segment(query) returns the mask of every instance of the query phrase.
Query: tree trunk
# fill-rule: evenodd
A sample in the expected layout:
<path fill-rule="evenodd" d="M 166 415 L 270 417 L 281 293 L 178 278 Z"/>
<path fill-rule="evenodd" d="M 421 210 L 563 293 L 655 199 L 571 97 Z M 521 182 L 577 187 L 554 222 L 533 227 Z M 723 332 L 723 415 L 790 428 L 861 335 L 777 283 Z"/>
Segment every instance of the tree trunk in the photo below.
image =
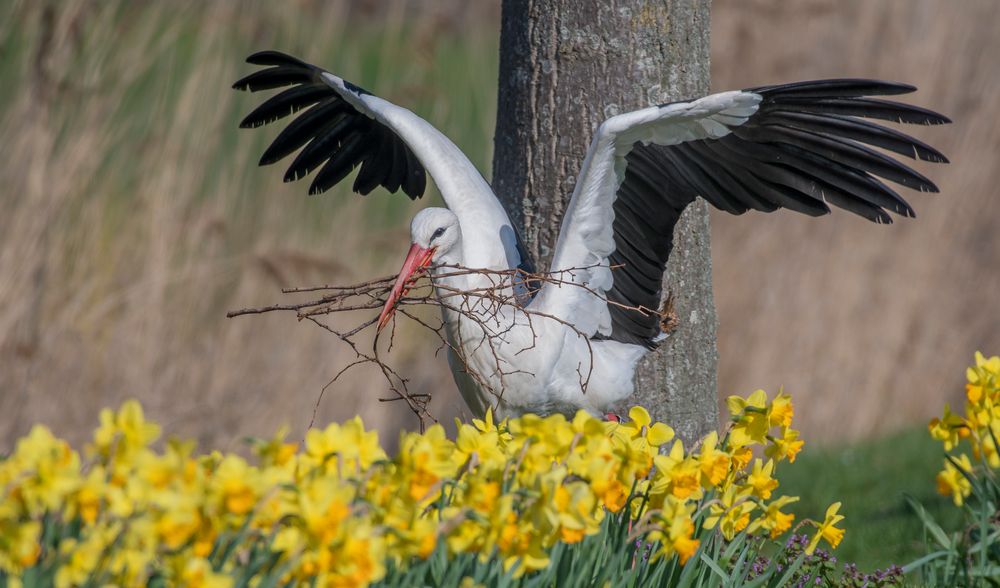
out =
<path fill-rule="evenodd" d="M 502 0 L 498 115 L 495 142 L 493 187 L 524 238 L 528 250 L 540 268 L 548 267 L 566 205 L 594 130 L 607 117 L 654 104 L 701 96 L 709 90 L 709 0 L 625 0 L 603 1 L 557 0 Z M 716 317 L 712 294 L 709 230 L 706 204 L 700 199 L 685 211 L 675 229 L 673 251 L 667 267 L 664 291 L 673 293 L 679 327 L 659 349 L 642 361 L 636 375 L 636 393 L 626 404 L 647 406 L 654 418 L 669 422 L 687 442 L 717 427 L 716 372 Z"/>

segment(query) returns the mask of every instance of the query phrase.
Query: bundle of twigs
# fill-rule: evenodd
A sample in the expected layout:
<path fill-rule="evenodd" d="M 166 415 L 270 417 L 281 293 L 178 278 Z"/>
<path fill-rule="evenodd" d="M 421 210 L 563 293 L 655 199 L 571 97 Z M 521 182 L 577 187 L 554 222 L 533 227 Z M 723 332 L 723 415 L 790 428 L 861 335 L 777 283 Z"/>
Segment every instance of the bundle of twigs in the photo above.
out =
<path fill-rule="evenodd" d="M 528 303 L 535 292 L 545 284 L 583 288 L 596 297 L 600 294 L 573 280 L 574 272 L 590 268 L 580 268 L 548 273 L 529 273 L 519 269 L 501 270 L 477 269 L 451 265 L 431 266 L 437 280 L 433 283 L 428 272 L 415 275 L 408 285 L 408 292 L 396 302 L 396 313 L 406 317 L 434 333 L 441 343 L 441 348 L 450 348 L 465 366 L 465 370 L 482 388 L 500 399 L 504 390 L 496 390 L 465 361 L 467 351 L 456 347 L 446 338 L 444 318 L 429 320 L 415 314 L 407 307 L 432 306 L 451 311 L 478 325 L 484 334 L 480 345 L 486 345 L 495 359 L 495 373 L 501 377 L 520 372 L 496 353 L 497 344 L 515 323 L 510 320 L 500 320 L 500 312 L 505 308 L 521 314 L 533 333 L 530 343 L 516 353 L 530 350 L 535 344 L 534 320 L 552 320 L 564 325 L 589 342 L 589 338 L 572 324 L 559 317 L 533 309 Z M 273 312 L 293 312 L 299 321 L 306 320 L 329 332 L 350 348 L 356 358 L 338 371 L 324 387 L 317 402 L 318 406 L 324 392 L 346 372 L 357 366 L 373 363 L 383 375 L 393 396 L 378 399 L 383 402 L 403 401 L 418 418 L 423 429 L 427 421 L 437 422 L 436 418 L 427 411 L 430 394 L 410 392 L 405 377 L 378 355 L 378 333 L 370 353 L 360 346 L 358 336 L 379 321 L 377 313 L 348 329 L 336 328 L 324 320 L 327 315 L 379 310 L 383 308 L 395 282 L 395 276 L 386 276 L 357 284 L 345 286 L 329 285 L 281 289 L 283 294 L 315 293 L 320 297 L 305 301 L 239 309 L 227 313 L 228 318 Z M 665 332 L 672 330 L 676 324 L 669 295 L 662 309 L 654 310 L 643 307 L 624 307 L 631 311 L 659 316 Z M 483 277 L 479 282 L 487 285 L 467 290 L 460 290 L 447 285 L 443 279 L 471 274 Z M 581 373 L 581 385 L 585 390 L 590 374 Z M 391 348 L 395 332 L 395 322 L 389 332 L 389 348 Z"/>

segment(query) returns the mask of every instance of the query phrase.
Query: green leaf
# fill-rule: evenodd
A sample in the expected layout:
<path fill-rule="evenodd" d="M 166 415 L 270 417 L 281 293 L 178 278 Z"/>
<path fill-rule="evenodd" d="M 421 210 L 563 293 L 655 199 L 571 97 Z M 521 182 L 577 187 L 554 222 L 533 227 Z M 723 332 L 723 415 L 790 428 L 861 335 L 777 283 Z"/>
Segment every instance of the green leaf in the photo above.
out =
<path fill-rule="evenodd" d="M 932 517 L 920 503 L 909 494 L 904 493 L 904 498 L 920 519 L 928 531 L 941 546 L 948 550 L 955 550 L 954 542 L 950 540 L 944 530 L 934 521 Z"/>
<path fill-rule="evenodd" d="M 928 563 L 941 558 L 950 555 L 949 551 L 942 550 L 931 553 L 917 559 L 901 567 L 905 575 L 913 571 L 921 568 Z"/>
<path fill-rule="evenodd" d="M 806 554 L 802 553 L 788 568 L 785 573 L 775 585 L 776 588 L 780 588 L 793 579 L 794 575 L 803 564 L 806 558 Z"/>
<path fill-rule="evenodd" d="M 714 561 L 705 553 L 700 554 L 700 561 L 706 564 L 711 571 L 720 577 L 723 581 L 727 582 L 731 581 L 729 575 Z"/>

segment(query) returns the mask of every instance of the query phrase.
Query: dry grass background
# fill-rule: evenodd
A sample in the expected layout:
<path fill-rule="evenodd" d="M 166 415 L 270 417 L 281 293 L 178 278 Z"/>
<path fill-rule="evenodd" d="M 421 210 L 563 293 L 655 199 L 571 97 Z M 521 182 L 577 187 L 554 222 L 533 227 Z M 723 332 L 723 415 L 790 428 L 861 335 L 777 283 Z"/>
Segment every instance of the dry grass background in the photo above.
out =
<path fill-rule="evenodd" d="M 346 189 L 307 199 L 304 184 L 282 185 L 277 169 L 256 169 L 254 162 L 273 131 L 238 131 L 234 126 L 256 99 L 228 90 L 250 51 L 273 46 L 303 55 L 419 113 L 453 137 L 481 167 L 488 165 L 494 117 L 497 29 L 497 3 L 314 2 L 126 2 L 9 0 L 0 4 L 0 206 L 0 450 L 35 422 L 46 422 L 78 442 L 95 421 L 98 409 L 134 395 L 171 431 L 223 449 L 235 449 L 245 435 L 264 435 L 286 422 L 298 435 L 309 421 L 320 389 L 350 356 L 319 329 L 278 315 L 225 320 L 226 309 L 276 300 L 280 286 L 351 281 L 395 270 L 406 244 L 406 221 L 420 206 L 397 196 L 349 197 Z M 785 214 L 713 218 L 716 297 L 720 312 L 721 392 L 730 393 L 784 384 L 799 400 L 801 422 L 811 439 L 864 435 L 932 414 L 958 389 L 961 369 L 974 349 L 1000 350 L 1000 244 L 996 185 L 1000 135 L 995 119 L 1000 93 L 998 4 L 990 0 L 951 3 L 940 0 L 842 1 L 716 0 L 713 18 L 713 85 L 720 89 L 811 77 L 861 75 L 900 79 L 922 86 L 915 100 L 955 117 L 955 126 L 917 130 L 951 157 L 955 165 L 931 170 L 943 194 L 911 196 L 919 219 L 881 228 L 840 214 L 816 221 Z M 358 371 L 329 390 L 316 415 L 319 423 L 359 413 L 385 432 L 414 424 L 405 407 L 377 402 L 385 391 L 372 371 Z M 436 413 L 446 417 L 461 411 L 443 359 L 430 356 L 434 345 L 417 337 L 394 350 L 395 361 L 419 389 L 434 391 Z"/>

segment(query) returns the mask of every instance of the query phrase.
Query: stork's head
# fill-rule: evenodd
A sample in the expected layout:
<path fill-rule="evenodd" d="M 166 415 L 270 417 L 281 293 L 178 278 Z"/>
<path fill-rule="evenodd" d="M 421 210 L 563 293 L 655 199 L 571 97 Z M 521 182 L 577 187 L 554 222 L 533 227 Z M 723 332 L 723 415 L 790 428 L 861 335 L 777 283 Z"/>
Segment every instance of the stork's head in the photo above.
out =
<path fill-rule="evenodd" d="M 447 208 L 426 208 L 413 217 L 410 228 L 412 244 L 405 260 L 379 318 L 378 330 L 382 329 L 391 317 L 399 300 L 406 294 L 408 284 L 415 275 L 434 262 L 447 263 L 460 263 L 458 244 L 462 238 L 457 216 Z"/>
<path fill-rule="evenodd" d="M 432 251 L 430 261 L 443 263 L 456 262 L 455 255 L 455 247 L 461 239 L 461 233 L 458 220 L 455 214 L 446 208 L 426 208 L 417 213 L 411 222 L 410 228 L 412 244 L 426 251 Z"/>

